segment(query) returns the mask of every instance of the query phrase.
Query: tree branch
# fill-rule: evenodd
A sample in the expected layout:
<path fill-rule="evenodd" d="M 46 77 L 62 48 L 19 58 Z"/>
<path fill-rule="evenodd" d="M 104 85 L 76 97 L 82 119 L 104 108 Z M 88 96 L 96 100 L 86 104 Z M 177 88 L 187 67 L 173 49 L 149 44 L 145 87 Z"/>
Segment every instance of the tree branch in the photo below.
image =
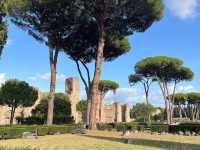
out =
<path fill-rule="evenodd" d="M 80 68 L 80 66 L 77 60 L 74 60 L 76 64 L 78 71 L 82 81 L 84 82 L 82 83 L 84 83 L 87 94 L 88 96 L 89 89 L 86 81 L 83 76 L 82 72 Z"/>
<path fill-rule="evenodd" d="M 89 70 L 87 66 L 84 62 L 80 60 L 81 63 L 84 67 L 87 73 L 88 83 L 88 87 L 90 87 L 91 81 L 90 74 Z"/>

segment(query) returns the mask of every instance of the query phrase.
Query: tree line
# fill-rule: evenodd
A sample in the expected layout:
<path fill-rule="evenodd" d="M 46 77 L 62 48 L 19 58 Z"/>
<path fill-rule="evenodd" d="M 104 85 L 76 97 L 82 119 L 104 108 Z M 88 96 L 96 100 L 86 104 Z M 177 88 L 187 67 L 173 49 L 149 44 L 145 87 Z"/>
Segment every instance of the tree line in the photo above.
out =
<path fill-rule="evenodd" d="M 137 63 L 134 67 L 134 73 L 129 76 L 129 82 L 131 86 L 133 86 L 137 83 L 141 83 L 143 85 L 145 93 L 146 103 L 148 106 L 149 104 L 149 95 L 151 84 L 154 82 L 158 84 L 161 90 L 163 97 L 165 105 L 165 109 L 167 114 L 167 120 L 168 124 L 172 124 L 173 122 L 174 106 L 177 102 L 178 97 L 177 97 L 176 93 L 178 84 L 181 82 L 186 81 L 190 81 L 193 79 L 194 75 L 193 71 L 189 68 L 184 66 L 184 64 L 182 60 L 176 58 L 164 56 L 157 56 L 153 57 L 149 57 L 142 60 Z M 150 123 L 150 111 L 149 113 L 147 109 L 147 113 Z M 172 91 L 171 92 L 170 87 L 172 87 Z"/>
<path fill-rule="evenodd" d="M 200 93 L 196 93 L 194 92 L 192 93 L 177 93 L 174 97 L 174 102 L 173 106 L 175 110 L 175 114 L 174 112 L 175 117 L 179 117 L 180 119 L 185 118 L 194 121 L 196 121 L 200 119 Z"/>
<path fill-rule="evenodd" d="M 89 129 L 96 129 L 96 115 L 99 83 L 101 79 L 101 73 L 102 63 L 105 61 L 110 61 L 127 52 L 130 48 L 127 44 L 123 45 L 126 41 L 128 37 L 132 35 L 136 32 L 144 32 L 155 22 L 161 20 L 163 13 L 163 4 L 161 0 L 140 0 L 142 1 L 134 0 L 58 0 L 53 0 L 49 1 L 43 0 L 1 0 L 2 4 L 6 4 L 6 12 L 1 15 L 1 23 L 6 21 L 5 13 L 13 23 L 26 32 L 36 40 L 41 43 L 46 45 L 48 49 L 51 74 L 50 87 L 50 93 L 48 103 L 48 107 L 47 124 L 50 125 L 53 123 L 54 101 L 56 84 L 57 62 L 60 52 L 62 51 L 76 63 L 78 70 L 81 63 L 88 74 L 88 69 L 85 64 L 94 62 L 95 66 L 92 78 L 87 76 L 89 82 L 87 83 L 86 90 L 89 109 L 88 114 L 89 115 L 88 120 Z M 1 39 L 6 39 L 6 36 L 1 36 Z M 7 29 L 2 29 L 5 34 Z M 6 43 L 1 41 L 1 45 Z"/>

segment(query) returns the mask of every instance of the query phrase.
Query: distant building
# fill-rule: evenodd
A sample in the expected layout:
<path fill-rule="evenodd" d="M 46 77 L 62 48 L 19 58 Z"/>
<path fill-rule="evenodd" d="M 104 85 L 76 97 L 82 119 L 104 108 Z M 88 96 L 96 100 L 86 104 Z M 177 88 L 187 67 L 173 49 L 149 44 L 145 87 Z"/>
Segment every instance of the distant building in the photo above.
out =
<path fill-rule="evenodd" d="M 97 122 L 105 123 L 124 122 L 130 122 L 130 109 L 128 105 L 127 104 L 123 104 L 115 103 L 111 105 L 99 104 L 98 102 L 96 115 L 97 117 Z M 76 123 L 81 122 L 85 122 L 86 120 L 86 114 L 83 114 L 79 112 L 76 110 L 76 106 L 80 97 L 80 91 L 79 78 L 70 78 L 66 79 L 65 91 L 68 96 L 69 96 L 71 103 L 72 116 L 74 117 Z M 99 94 L 98 98 L 102 97 Z"/>

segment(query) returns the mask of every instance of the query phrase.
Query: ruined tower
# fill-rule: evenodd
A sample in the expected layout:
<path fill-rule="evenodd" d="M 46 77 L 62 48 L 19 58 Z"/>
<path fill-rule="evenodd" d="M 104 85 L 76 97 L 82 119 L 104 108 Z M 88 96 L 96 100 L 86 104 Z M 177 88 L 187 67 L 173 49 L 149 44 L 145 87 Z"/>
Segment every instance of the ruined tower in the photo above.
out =
<path fill-rule="evenodd" d="M 76 106 L 80 98 L 79 78 L 75 77 L 70 77 L 72 78 L 67 78 L 65 84 L 65 92 L 68 96 L 70 100 L 71 104 L 71 115 L 73 116 L 76 123 L 78 122 L 77 113 Z"/>

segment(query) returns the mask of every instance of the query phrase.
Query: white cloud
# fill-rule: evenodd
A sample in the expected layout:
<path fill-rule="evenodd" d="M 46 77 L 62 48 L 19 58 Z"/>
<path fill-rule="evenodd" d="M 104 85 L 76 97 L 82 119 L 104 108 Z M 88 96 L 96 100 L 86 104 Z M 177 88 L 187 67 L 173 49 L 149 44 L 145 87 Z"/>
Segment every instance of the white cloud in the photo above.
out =
<path fill-rule="evenodd" d="M 176 92 L 177 93 L 186 93 L 190 92 L 195 91 L 195 87 L 191 85 L 179 85 L 178 87 L 177 85 Z M 170 86 L 169 89 L 171 94 L 173 92 L 174 86 Z"/>
<path fill-rule="evenodd" d="M 108 93 L 105 98 L 106 102 L 109 103 L 117 102 L 122 103 L 126 103 L 131 105 L 139 102 L 145 102 L 145 98 L 143 93 L 144 92 L 139 89 L 133 88 L 121 88 L 117 89 L 115 93 L 111 92 L 108 92 Z"/>
<path fill-rule="evenodd" d="M 30 80 L 35 81 L 39 80 L 46 81 L 50 81 L 50 78 L 51 74 L 50 73 L 46 73 L 40 74 L 42 73 L 36 73 L 36 75 L 35 76 L 31 76 L 27 78 Z M 61 81 L 62 82 L 66 80 L 64 79 L 68 78 L 63 74 L 57 74 L 56 79 L 57 77 L 57 81 Z"/>
<path fill-rule="evenodd" d="M 8 39 L 5 47 L 7 48 L 13 44 L 13 40 L 9 38 Z"/>
<path fill-rule="evenodd" d="M 6 80 L 6 74 L 4 73 L 0 73 L 0 85 L 4 83 Z"/>
<path fill-rule="evenodd" d="M 196 16 L 198 12 L 197 11 L 198 4 L 199 0 L 167 0 L 167 6 L 170 11 L 176 16 L 182 19 L 192 18 Z"/>
<path fill-rule="evenodd" d="M 181 92 L 185 93 L 194 91 L 195 88 L 193 87 L 195 86 L 189 85 L 185 86 L 178 86 L 177 91 L 177 92 Z"/>

